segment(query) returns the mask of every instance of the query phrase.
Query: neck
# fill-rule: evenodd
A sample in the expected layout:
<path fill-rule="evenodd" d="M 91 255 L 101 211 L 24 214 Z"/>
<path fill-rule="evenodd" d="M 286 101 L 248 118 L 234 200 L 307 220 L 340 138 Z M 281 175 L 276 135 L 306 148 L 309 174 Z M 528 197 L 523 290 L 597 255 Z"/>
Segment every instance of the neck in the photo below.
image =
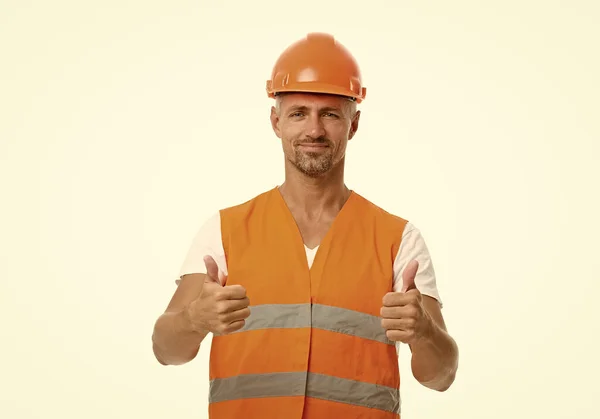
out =
<path fill-rule="evenodd" d="M 348 198 L 351 192 L 344 183 L 344 163 L 342 160 L 337 166 L 331 169 L 329 173 L 319 177 L 310 177 L 300 172 L 288 162 L 286 162 L 285 169 L 285 182 L 278 188 L 289 208 L 294 212 L 298 211 L 304 213 L 308 218 L 319 217 L 324 213 L 337 213 L 341 209 Z"/>

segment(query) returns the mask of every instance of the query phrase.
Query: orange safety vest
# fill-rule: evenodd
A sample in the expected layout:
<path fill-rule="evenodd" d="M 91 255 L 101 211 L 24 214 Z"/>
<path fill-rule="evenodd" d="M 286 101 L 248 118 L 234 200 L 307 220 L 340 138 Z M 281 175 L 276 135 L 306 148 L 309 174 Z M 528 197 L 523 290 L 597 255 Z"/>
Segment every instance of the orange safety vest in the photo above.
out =
<path fill-rule="evenodd" d="M 243 204 L 221 210 L 222 237 L 228 268 L 227 285 L 242 284 L 250 300 L 251 313 L 243 329 L 232 334 L 213 337 L 210 360 L 209 418 L 214 419 L 282 419 L 350 419 L 355 418 L 398 419 L 400 403 L 399 388 L 400 382 L 398 358 L 394 342 L 389 341 L 381 325 L 380 312 L 383 297 L 393 287 L 393 265 L 406 221 L 383 210 L 353 191 L 318 248 L 312 267 L 308 266 L 303 240 L 292 215 L 276 187 Z"/>

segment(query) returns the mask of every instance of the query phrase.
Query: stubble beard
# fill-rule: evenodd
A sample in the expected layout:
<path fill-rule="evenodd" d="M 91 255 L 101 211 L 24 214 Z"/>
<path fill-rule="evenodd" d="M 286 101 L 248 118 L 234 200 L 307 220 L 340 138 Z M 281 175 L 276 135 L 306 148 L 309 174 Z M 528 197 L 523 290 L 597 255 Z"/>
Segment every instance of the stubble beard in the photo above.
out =
<path fill-rule="evenodd" d="M 292 161 L 293 165 L 302 173 L 313 178 L 318 177 L 328 172 L 333 166 L 333 153 L 330 148 L 325 152 L 307 152 L 296 149 L 294 152 L 294 161 Z"/>

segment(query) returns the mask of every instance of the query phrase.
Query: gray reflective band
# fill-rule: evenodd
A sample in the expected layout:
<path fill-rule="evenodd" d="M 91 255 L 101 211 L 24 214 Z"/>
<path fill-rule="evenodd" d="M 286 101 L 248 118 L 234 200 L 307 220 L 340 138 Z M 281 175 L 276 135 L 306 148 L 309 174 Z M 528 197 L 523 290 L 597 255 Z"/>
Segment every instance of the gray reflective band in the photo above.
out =
<path fill-rule="evenodd" d="M 374 340 L 387 344 L 394 345 L 394 343 L 387 338 L 385 330 L 381 325 L 381 319 L 375 316 L 359 312 L 352 310 L 329 306 L 315 304 L 312 308 L 312 327 L 355 336 L 367 339 Z"/>
<path fill-rule="evenodd" d="M 310 327 L 311 319 L 311 310 L 309 304 L 263 304 L 265 305 L 250 306 L 250 316 L 246 319 L 245 326 L 237 332 L 270 328 L 303 328 Z"/>
<path fill-rule="evenodd" d="M 306 383 L 306 373 L 289 372 L 287 373 L 259 374 L 248 374 L 229 378 L 212 380 L 210 383 L 209 398 L 209 402 L 212 403 L 238 399 L 266 397 L 297 396 L 304 395 Z"/>
<path fill-rule="evenodd" d="M 306 396 L 321 399 L 392 412 L 399 413 L 400 409 L 400 395 L 398 389 L 385 386 L 334 377 L 320 374 L 298 372 L 288 373 L 253 374 L 212 380 L 210 384 L 209 402 L 214 403 L 238 399 L 291 396 L 302 396 L 306 387 Z"/>
<path fill-rule="evenodd" d="M 234 333 L 269 328 L 305 328 L 310 327 L 327 330 L 381 342 L 390 345 L 395 344 L 387 338 L 379 317 L 347 309 L 325 305 L 315 304 L 264 304 L 266 305 L 250 306 L 251 315 L 246 319 L 245 327 Z"/>
<path fill-rule="evenodd" d="M 307 396 L 322 399 L 345 403 L 393 412 L 399 412 L 400 404 L 400 399 L 399 390 L 394 388 L 385 386 L 351 380 L 325 375 L 311 373 L 308 375 L 307 390 Z"/>

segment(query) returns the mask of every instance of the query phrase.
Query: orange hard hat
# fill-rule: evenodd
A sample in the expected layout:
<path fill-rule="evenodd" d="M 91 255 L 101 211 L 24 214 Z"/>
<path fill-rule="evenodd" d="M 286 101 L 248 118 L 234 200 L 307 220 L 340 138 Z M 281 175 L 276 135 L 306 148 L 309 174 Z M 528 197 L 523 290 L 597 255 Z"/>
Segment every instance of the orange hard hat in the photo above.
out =
<path fill-rule="evenodd" d="M 267 95 L 273 99 L 278 93 L 291 92 L 301 92 L 335 94 L 352 98 L 358 103 L 365 99 L 366 93 L 366 88 L 362 86 L 361 74 L 358 64 L 349 51 L 329 34 L 321 33 L 309 33 L 306 37 L 290 45 L 280 56 L 274 66 L 271 77 L 266 84 Z"/>

